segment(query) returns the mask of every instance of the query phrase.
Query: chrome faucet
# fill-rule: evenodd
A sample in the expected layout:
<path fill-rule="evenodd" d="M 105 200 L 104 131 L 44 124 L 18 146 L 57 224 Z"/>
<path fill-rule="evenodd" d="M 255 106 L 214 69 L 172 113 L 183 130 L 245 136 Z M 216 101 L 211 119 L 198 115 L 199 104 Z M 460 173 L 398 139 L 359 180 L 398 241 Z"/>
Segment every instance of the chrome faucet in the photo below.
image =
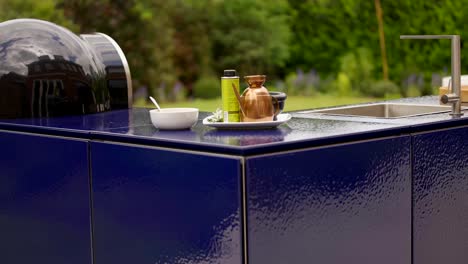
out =
<path fill-rule="evenodd" d="M 452 112 L 450 115 L 454 117 L 459 117 L 463 115 L 461 111 L 461 76 L 460 63 L 461 65 L 460 56 L 460 35 L 401 35 L 399 39 L 451 39 L 451 74 L 452 92 L 441 96 L 439 101 L 443 104 L 452 103 Z M 449 89 L 450 87 L 450 81 L 449 83 Z"/>

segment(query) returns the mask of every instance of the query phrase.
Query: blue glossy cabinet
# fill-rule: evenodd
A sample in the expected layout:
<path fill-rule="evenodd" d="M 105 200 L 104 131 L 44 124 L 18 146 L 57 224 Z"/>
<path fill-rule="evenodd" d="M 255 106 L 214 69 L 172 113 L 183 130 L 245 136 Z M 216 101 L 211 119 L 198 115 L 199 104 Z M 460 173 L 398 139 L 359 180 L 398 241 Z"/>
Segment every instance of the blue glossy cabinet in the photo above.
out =
<path fill-rule="evenodd" d="M 411 140 L 409 135 L 391 138 L 343 145 L 330 146 L 246 158 L 248 249 L 249 264 L 275 263 L 306 264 L 312 263 L 331 264 L 339 263 L 382 264 L 411 264 Z"/>
<path fill-rule="evenodd" d="M 468 263 L 468 127 L 449 129 L 413 135 L 414 156 L 413 161 L 414 194 L 413 198 L 414 208 L 414 232 L 414 264 L 434 264 L 439 263 L 462 264 Z"/>
<path fill-rule="evenodd" d="M 90 145 L 94 220 L 94 251 L 96 264 L 161 263 L 242 263 L 241 208 L 241 178 L 242 166 L 240 157 L 192 152 L 91 141 Z"/>
<path fill-rule="evenodd" d="M 294 149 L 286 151 L 264 149 L 261 155 L 240 156 L 248 152 L 239 152 L 239 156 L 214 153 L 183 150 L 183 146 L 168 148 L 118 143 L 122 141 L 145 144 L 139 137 L 108 138 L 114 142 L 98 141 L 99 137 L 91 133 L 76 133 L 79 139 L 23 133 L 0 130 L 0 263 L 11 264 L 21 263 L 76 264 L 164 263 L 293 264 L 377 263 L 382 264 L 434 264 L 438 263 L 465 264 L 468 260 L 468 126 L 448 129 L 332 145 L 333 138 L 328 138 L 322 147 L 300 149 L 299 141 L 284 149 Z M 201 142 L 200 146 L 214 147 L 211 143 Z"/>
<path fill-rule="evenodd" d="M 91 263 L 90 210 L 87 147 L 87 141 L 0 131 L 0 263 L 9 264 L 21 263 L 74 264 L 82 264 Z"/>

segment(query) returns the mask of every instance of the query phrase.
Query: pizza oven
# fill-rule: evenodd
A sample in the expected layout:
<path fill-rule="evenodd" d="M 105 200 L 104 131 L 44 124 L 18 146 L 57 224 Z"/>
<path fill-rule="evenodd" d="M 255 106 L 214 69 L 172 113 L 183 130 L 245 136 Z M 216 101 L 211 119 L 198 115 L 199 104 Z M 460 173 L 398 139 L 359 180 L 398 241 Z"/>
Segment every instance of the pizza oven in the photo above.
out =
<path fill-rule="evenodd" d="M 110 37 L 101 33 L 86 34 L 76 35 L 70 31 L 58 25 L 45 21 L 33 19 L 16 19 L 0 23 L 0 118 L 9 118 L 48 117 L 70 115 L 79 115 L 132 107 L 132 85 L 130 72 L 126 58 L 118 44 Z"/>

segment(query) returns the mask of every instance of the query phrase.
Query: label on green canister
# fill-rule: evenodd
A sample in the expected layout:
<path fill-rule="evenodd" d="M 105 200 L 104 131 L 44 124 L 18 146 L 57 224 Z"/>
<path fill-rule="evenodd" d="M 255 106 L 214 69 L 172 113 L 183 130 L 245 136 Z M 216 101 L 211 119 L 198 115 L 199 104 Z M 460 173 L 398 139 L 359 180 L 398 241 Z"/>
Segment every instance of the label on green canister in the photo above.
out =
<path fill-rule="evenodd" d="M 224 122 L 240 122 L 239 109 L 239 104 L 238 100 L 234 91 L 234 86 L 237 91 L 239 95 L 239 78 L 235 70 L 224 70 L 224 74 L 221 78 L 222 98 L 222 102 L 223 118 Z"/>

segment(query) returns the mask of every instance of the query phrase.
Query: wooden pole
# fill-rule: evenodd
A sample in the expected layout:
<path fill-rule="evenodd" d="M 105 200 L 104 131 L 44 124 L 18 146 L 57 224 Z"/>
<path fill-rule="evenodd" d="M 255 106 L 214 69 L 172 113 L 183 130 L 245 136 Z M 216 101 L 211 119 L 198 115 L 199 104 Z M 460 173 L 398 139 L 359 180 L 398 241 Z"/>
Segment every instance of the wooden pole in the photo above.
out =
<path fill-rule="evenodd" d="M 383 19 L 382 10 L 380 2 L 380 0 L 375 0 L 375 5 L 376 13 L 378 24 L 379 36 L 381 52 L 382 59 L 383 77 L 384 80 L 388 80 L 388 68 L 386 52 L 385 41 L 384 30 Z"/>

